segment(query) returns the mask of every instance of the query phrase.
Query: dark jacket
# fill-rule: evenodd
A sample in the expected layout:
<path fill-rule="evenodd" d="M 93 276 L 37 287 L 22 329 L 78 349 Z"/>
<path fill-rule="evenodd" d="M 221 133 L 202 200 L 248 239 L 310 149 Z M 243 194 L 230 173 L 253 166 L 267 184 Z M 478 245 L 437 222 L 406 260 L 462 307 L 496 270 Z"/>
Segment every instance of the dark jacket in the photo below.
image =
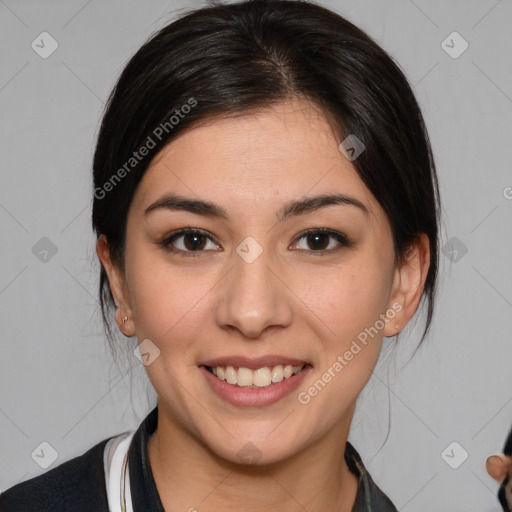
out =
<path fill-rule="evenodd" d="M 80 456 L 72 459 L 43 474 L 16 485 L 12 487 L 0 495 L 0 512 L 109 512 L 107 498 L 104 465 L 104 449 L 108 439 L 105 439 Z M 129 468 L 132 502 L 134 512 L 164 512 L 149 463 L 147 444 L 149 437 L 155 430 L 157 425 L 158 409 L 154 408 L 140 425 L 132 439 L 128 453 Z M 359 482 L 356 500 L 352 512 L 397 512 L 396 508 L 374 482 L 364 466 L 359 455 L 353 446 L 347 441 L 345 455 L 349 469 L 359 477 Z"/>

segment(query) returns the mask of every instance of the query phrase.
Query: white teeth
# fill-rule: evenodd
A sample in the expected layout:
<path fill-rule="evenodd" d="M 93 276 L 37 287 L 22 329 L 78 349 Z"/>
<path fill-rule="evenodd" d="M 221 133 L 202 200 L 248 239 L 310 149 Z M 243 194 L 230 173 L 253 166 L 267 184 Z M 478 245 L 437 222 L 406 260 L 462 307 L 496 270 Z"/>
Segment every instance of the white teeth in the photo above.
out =
<path fill-rule="evenodd" d="M 282 365 L 278 365 L 274 367 L 272 371 L 272 375 L 271 379 L 273 383 L 277 383 L 282 381 L 284 377 L 283 372 L 283 367 Z"/>
<path fill-rule="evenodd" d="M 253 385 L 253 377 L 252 373 L 254 373 L 250 369 L 242 367 L 238 369 L 237 380 L 237 384 L 242 387 L 249 386 Z"/>
<path fill-rule="evenodd" d="M 294 366 L 290 365 L 277 365 L 273 367 L 264 367 L 254 370 L 243 367 L 236 368 L 232 366 L 223 367 L 221 366 L 211 367 L 212 373 L 217 376 L 220 380 L 224 380 L 230 384 L 242 387 L 266 387 L 289 378 L 298 373 L 303 369 L 305 365 Z"/>
<path fill-rule="evenodd" d="M 265 367 L 257 370 L 253 373 L 252 379 L 255 386 L 261 387 L 265 387 L 271 385 L 271 372 L 269 367 Z"/>
<path fill-rule="evenodd" d="M 226 381 L 230 384 L 237 384 L 237 373 L 235 369 L 231 366 L 227 366 L 225 371 L 225 375 Z"/>

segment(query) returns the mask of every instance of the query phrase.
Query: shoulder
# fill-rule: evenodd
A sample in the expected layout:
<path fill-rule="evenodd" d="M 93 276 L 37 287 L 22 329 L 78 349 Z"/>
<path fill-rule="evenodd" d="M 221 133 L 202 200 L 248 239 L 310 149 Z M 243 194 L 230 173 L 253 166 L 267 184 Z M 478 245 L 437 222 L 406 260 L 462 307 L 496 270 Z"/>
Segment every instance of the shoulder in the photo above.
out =
<path fill-rule="evenodd" d="M 104 466 L 104 449 L 108 439 L 105 439 L 80 456 L 74 458 L 41 475 L 20 483 L 10 488 L 0 495 L 0 512 L 33 512 L 48 511 L 63 512 L 108 511 Z"/>

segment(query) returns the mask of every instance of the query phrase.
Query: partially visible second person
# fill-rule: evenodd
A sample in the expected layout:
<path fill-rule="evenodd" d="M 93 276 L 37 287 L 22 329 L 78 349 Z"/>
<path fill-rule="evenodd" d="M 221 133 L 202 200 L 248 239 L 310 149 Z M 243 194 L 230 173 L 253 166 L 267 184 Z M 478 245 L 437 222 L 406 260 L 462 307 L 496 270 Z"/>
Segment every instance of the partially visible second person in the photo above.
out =
<path fill-rule="evenodd" d="M 498 493 L 498 497 L 504 511 L 507 512 L 511 512 L 512 508 L 512 429 L 511 427 L 501 455 L 493 455 L 487 458 L 486 467 L 489 475 L 501 484 Z"/>

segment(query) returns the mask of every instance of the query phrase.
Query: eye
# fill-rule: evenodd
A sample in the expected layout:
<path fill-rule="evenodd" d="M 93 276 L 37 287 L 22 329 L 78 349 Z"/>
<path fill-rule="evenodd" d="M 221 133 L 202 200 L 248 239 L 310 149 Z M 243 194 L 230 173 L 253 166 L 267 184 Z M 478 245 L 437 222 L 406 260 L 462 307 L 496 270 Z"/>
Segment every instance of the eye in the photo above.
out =
<path fill-rule="evenodd" d="M 351 247 L 353 245 L 345 234 L 340 232 L 324 228 L 314 228 L 308 230 L 300 235 L 295 245 L 298 246 L 300 241 L 304 239 L 306 243 L 301 247 L 297 248 L 311 252 L 326 253 L 334 252 L 344 247 Z"/>
<path fill-rule="evenodd" d="M 218 250 L 219 246 L 213 242 L 213 238 L 205 231 L 195 228 L 185 228 L 172 233 L 159 243 L 167 251 L 173 253 L 178 253 L 185 256 L 198 256 L 190 253 L 203 253 L 207 250 Z M 210 247 L 208 247 L 209 241 L 210 243 Z"/>
<path fill-rule="evenodd" d="M 174 232 L 158 243 L 168 252 L 179 254 L 185 256 L 199 256 L 200 253 L 207 251 L 218 251 L 220 248 L 214 241 L 212 236 L 208 232 L 195 228 L 186 228 Z M 324 228 L 313 228 L 302 233 L 292 247 L 311 252 L 316 252 L 319 256 L 323 253 L 332 253 L 344 247 L 352 247 L 353 245 L 345 234 L 340 232 Z M 304 240 L 303 247 L 300 247 L 300 240 Z"/>

